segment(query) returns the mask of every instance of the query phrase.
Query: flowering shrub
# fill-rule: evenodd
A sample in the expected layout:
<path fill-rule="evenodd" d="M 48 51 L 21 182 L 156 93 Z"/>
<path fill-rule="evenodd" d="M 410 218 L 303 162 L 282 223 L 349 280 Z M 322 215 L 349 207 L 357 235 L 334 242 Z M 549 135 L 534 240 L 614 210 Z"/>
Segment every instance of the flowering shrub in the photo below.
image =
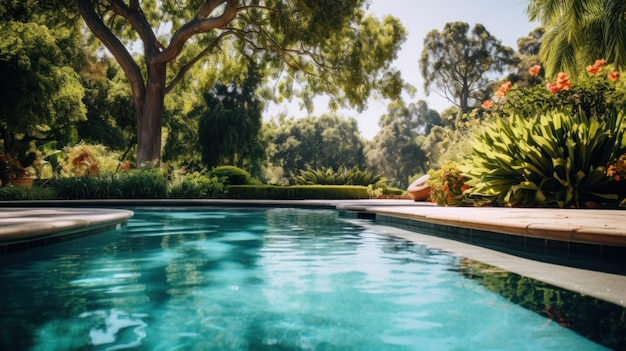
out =
<path fill-rule="evenodd" d="M 618 181 L 626 180 L 626 154 L 622 155 L 613 162 L 610 163 L 605 169 L 606 175 L 610 177 L 614 180 L 620 182 Z"/>
<path fill-rule="evenodd" d="M 465 182 L 468 180 L 457 167 L 457 164 L 453 162 L 446 162 L 440 170 L 432 171 L 429 171 L 430 177 L 427 183 L 431 189 L 430 200 L 442 206 L 464 206 L 473 205 L 474 203 L 465 192 L 470 187 Z"/>
<path fill-rule="evenodd" d="M 114 173 L 120 170 L 125 170 L 132 165 L 129 163 L 121 163 L 118 161 L 119 153 L 110 150 L 102 145 L 94 145 L 81 143 L 72 147 L 68 146 L 63 149 L 63 159 L 59 160 L 62 172 L 61 175 L 66 177 L 83 176 L 88 176 L 95 177 L 103 173 Z"/>
<path fill-rule="evenodd" d="M 590 118 L 597 118 L 601 120 L 613 120 L 618 111 L 626 110 L 626 100 L 624 86 L 620 79 L 620 73 L 607 68 L 605 60 L 597 60 L 594 64 L 587 67 L 587 73 L 581 76 L 574 84 L 566 73 L 559 72 L 554 81 L 549 81 L 543 86 L 539 84 L 528 88 L 519 89 L 507 82 L 502 85 L 495 94 L 496 102 L 489 100 L 485 101 L 481 107 L 490 114 L 497 116 L 508 116 L 514 114 L 529 118 L 552 111 L 567 111 L 572 114 L 581 111 Z M 542 69 L 538 64 L 529 69 L 530 75 L 537 76 Z"/>
<path fill-rule="evenodd" d="M 616 182 L 626 175 L 622 156 L 626 150 L 626 95 L 619 73 L 606 67 L 604 60 L 598 60 L 586 69 L 587 73 L 582 76 L 573 84 L 566 73 L 560 72 L 552 82 L 522 89 L 503 84 L 495 95 L 499 104 L 482 104 L 488 115 L 496 116 L 494 123 L 486 124 L 483 132 L 474 135 L 472 157 L 458 167 L 470 178 L 471 193 L 493 199 L 503 206 L 588 207 L 602 205 L 613 206 L 623 195 Z M 541 66 L 534 66 L 528 71 L 532 75 L 540 74 Z"/>
<path fill-rule="evenodd" d="M 31 174 L 21 165 L 20 161 L 14 158 L 9 154 L 0 154 L 0 179 L 5 179 L 23 177 L 27 177 Z"/>

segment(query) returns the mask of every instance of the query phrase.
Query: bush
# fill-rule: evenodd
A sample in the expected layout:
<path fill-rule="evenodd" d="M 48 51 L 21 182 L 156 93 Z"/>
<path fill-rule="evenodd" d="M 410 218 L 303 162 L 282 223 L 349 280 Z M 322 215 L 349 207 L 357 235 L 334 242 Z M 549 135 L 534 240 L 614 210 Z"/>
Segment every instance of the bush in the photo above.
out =
<path fill-rule="evenodd" d="M 303 185 L 289 186 L 255 185 L 244 185 L 240 186 L 227 186 L 228 198 L 237 199 L 262 199 L 285 200 L 320 199 L 334 200 L 335 199 L 369 199 L 368 188 L 363 186 L 327 186 L 319 185 L 301 186 Z"/>
<path fill-rule="evenodd" d="M 51 200 L 56 198 L 56 194 L 54 190 L 50 188 L 46 188 L 38 186 L 26 187 L 19 187 L 8 186 L 0 188 L 0 201 L 32 200 Z"/>
<path fill-rule="evenodd" d="M 427 182 L 431 189 L 430 200 L 441 206 L 471 206 L 479 204 L 477 199 L 473 199 L 465 192 L 469 189 L 469 185 L 465 183 L 470 179 L 465 177 L 457 166 L 456 162 L 447 162 L 438 170 L 429 170 L 430 177 Z"/>
<path fill-rule="evenodd" d="M 167 197 L 168 181 L 160 170 L 147 170 L 145 171 L 135 171 L 118 174 L 104 174 L 94 177 L 86 175 L 78 177 L 61 178 L 54 185 L 56 191 L 60 199 L 154 199 Z"/>
<path fill-rule="evenodd" d="M 386 184 L 386 180 L 380 175 L 375 175 L 371 172 L 363 171 L 355 168 L 350 170 L 342 169 L 335 171 L 332 167 L 325 170 L 312 170 L 300 171 L 300 175 L 295 178 L 296 184 L 303 185 L 355 185 L 364 186 L 373 185 L 377 187 L 380 187 Z"/>
<path fill-rule="evenodd" d="M 169 189 L 168 196 L 170 198 L 214 198 L 223 197 L 224 191 L 224 185 L 215 177 L 210 178 L 198 172 L 193 172 L 195 173 L 186 174 L 173 180 Z"/>
<path fill-rule="evenodd" d="M 212 169 L 211 172 L 211 177 L 217 177 L 220 181 L 226 185 L 244 185 L 252 183 L 252 179 L 250 174 L 246 171 L 240 168 L 232 166 L 220 166 Z"/>
<path fill-rule="evenodd" d="M 613 180 L 606 173 L 606 166 L 626 152 L 626 120 L 623 113 L 613 116 L 589 119 L 582 111 L 569 114 L 553 112 L 532 118 L 524 118 L 517 115 L 512 115 L 505 119 L 498 119 L 486 128 L 484 132 L 478 135 L 473 143 L 473 157 L 459 168 L 472 179 L 467 183 L 472 186 L 471 194 L 488 197 L 505 206 L 541 206 L 566 208 L 573 207 L 584 207 L 587 202 L 615 202 L 619 199 L 607 186 Z"/>

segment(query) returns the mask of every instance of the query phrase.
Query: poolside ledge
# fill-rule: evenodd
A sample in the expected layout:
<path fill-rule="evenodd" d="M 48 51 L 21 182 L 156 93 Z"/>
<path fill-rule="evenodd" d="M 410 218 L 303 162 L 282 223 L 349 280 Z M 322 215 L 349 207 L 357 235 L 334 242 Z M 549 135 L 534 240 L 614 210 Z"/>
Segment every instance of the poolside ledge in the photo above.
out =
<path fill-rule="evenodd" d="M 133 212 L 128 210 L 109 209 L 69 208 L 1 208 L 0 213 L 0 254 L 4 254 L 10 251 L 17 251 L 43 245 L 54 242 L 65 241 L 76 235 L 82 236 L 119 227 L 126 222 L 128 218 L 132 217 Z"/>

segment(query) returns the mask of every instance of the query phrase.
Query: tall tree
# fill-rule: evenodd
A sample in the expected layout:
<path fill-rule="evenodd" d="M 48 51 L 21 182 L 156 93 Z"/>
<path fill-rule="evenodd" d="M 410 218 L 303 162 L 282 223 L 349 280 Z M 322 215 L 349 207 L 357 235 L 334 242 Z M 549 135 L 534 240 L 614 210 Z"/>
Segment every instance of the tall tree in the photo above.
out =
<path fill-rule="evenodd" d="M 270 162 L 275 166 L 282 167 L 284 176 L 291 179 L 299 174 L 301 170 L 313 169 L 314 170 L 330 168 L 337 170 L 341 168 L 349 169 L 355 167 L 365 169 L 364 144 L 359 132 L 357 123 L 354 118 L 343 118 L 336 115 L 325 114 L 320 117 L 311 116 L 298 119 L 283 119 L 278 121 L 279 126 L 273 133 L 273 149 L 270 155 Z"/>
<path fill-rule="evenodd" d="M 397 71 L 389 65 L 407 34 L 396 18 L 386 17 L 382 23 L 374 17 L 366 17 L 363 7 L 369 2 L 365 0 L 336 1 L 332 0 L 182 0 L 178 1 L 132 0 L 74 0 L 83 19 L 91 31 L 107 48 L 119 63 L 131 86 L 133 103 L 137 117 L 138 147 L 138 164 L 160 160 L 161 144 L 161 127 L 165 94 L 173 88 L 193 66 L 202 62 L 224 81 L 231 81 L 222 70 L 229 59 L 244 62 L 251 59 L 274 79 L 278 81 L 279 96 L 300 96 L 306 102 L 314 95 L 323 92 L 333 95 L 333 106 L 348 105 L 363 108 L 368 97 L 376 90 L 385 96 L 398 95 L 403 84 Z M 142 46 L 142 58 L 138 61 L 124 43 L 133 44 L 138 40 Z M 236 48 L 237 54 L 230 54 L 232 50 L 219 50 L 225 47 Z M 296 82 L 303 83 L 301 91 L 295 90 Z"/>
<path fill-rule="evenodd" d="M 406 188 L 410 177 L 419 173 L 427 172 L 427 158 L 420 146 L 419 137 L 429 133 L 433 126 L 440 124 L 441 120 L 437 112 L 428 108 L 427 102 L 419 101 L 406 106 L 400 102 L 391 103 L 387 109 L 387 114 L 381 116 L 379 122 L 380 130 L 366 146 L 365 152 L 369 169 L 378 174 L 382 174 L 399 187 Z"/>
<path fill-rule="evenodd" d="M 204 95 L 205 105 L 197 112 L 201 114 L 198 131 L 203 163 L 210 168 L 221 165 L 230 165 L 245 168 L 251 164 L 258 165 L 261 158 L 265 158 L 265 149 L 260 138 L 260 134 L 262 123 L 262 104 L 255 93 L 259 83 L 259 76 L 255 69 L 251 68 L 242 84 L 238 85 L 233 82 L 226 85 L 219 82 L 208 92 Z"/>
<path fill-rule="evenodd" d="M 483 93 L 480 89 L 487 89 L 494 73 L 502 73 L 514 62 L 512 49 L 501 44 L 500 40 L 491 35 L 482 24 L 476 24 L 470 33 L 468 24 L 461 22 L 446 23 L 442 31 L 434 30 L 428 33 L 424 39 L 424 47 L 420 59 L 421 73 L 424 79 L 424 88 L 427 95 L 433 86 L 437 92 L 451 103 L 460 108 L 461 112 L 465 113 L 472 109 L 476 102 L 482 102 Z"/>
<path fill-rule="evenodd" d="M 598 59 L 603 58 L 609 62 L 615 64 L 618 69 L 626 68 L 626 2 L 622 0 L 531 0 L 528 7 L 529 20 L 541 22 L 546 30 L 540 52 L 540 56 L 545 65 L 547 75 L 551 77 L 560 71 L 567 71 L 574 74 L 581 71 L 588 65 Z"/>

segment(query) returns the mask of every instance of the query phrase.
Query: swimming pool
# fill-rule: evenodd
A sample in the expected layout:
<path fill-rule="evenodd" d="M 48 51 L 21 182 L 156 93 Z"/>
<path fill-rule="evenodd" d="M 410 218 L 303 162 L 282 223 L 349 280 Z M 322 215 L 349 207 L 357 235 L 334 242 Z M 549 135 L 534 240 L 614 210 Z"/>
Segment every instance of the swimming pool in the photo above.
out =
<path fill-rule="evenodd" d="M 523 301 L 508 301 L 506 294 L 494 293 L 501 284 L 493 282 L 505 272 L 477 267 L 477 263 L 434 249 L 420 246 L 338 217 L 336 210 L 277 209 L 247 210 L 194 210 L 170 211 L 139 209 L 125 228 L 61 244 L 5 256 L 1 267 L 0 348 L 26 350 L 457 350 L 601 350 L 605 348 L 565 327 L 559 311 L 552 310 L 550 319 L 521 306 Z M 536 305 L 546 305 L 546 286 L 534 283 L 510 285 L 511 276 L 504 276 L 517 299 L 537 298 Z M 552 294 L 561 299 L 564 293 L 554 289 Z"/>

